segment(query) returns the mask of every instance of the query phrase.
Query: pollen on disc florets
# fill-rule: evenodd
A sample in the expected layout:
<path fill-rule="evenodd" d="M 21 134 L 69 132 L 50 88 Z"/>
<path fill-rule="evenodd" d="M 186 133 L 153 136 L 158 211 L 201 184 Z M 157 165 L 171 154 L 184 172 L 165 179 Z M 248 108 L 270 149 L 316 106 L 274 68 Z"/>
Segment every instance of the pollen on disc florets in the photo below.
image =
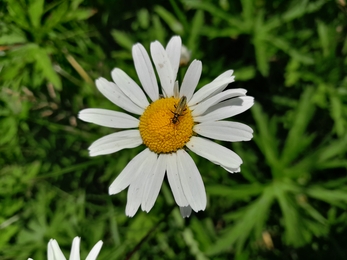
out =
<path fill-rule="evenodd" d="M 144 143 L 150 150 L 156 153 L 168 153 L 177 151 L 178 149 L 182 149 L 184 146 L 190 139 L 193 134 L 193 128 L 194 124 L 190 109 L 187 105 L 179 116 L 177 121 L 173 120 L 175 114 L 175 110 L 178 103 L 179 99 L 172 97 L 170 98 L 162 98 L 157 100 L 149 105 L 140 118 L 139 130 Z"/>

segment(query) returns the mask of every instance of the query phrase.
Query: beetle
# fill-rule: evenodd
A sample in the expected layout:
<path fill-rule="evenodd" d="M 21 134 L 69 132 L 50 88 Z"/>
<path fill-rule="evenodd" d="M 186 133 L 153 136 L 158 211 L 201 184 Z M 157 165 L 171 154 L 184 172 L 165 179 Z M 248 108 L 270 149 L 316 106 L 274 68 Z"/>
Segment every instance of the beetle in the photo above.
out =
<path fill-rule="evenodd" d="M 176 107 L 176 104 L 175 107 L 176 108 L 174 112 L 172 111 L 171 111 L 174 115 L 172 119 L 171 120 L 172 123 L 175 124 L 178 122 L 179 122 L 179 118 L 182 114 L 185 109 L 186 111 L 187 100 L 186 96 L 182 96 L 179 101 Z"/>

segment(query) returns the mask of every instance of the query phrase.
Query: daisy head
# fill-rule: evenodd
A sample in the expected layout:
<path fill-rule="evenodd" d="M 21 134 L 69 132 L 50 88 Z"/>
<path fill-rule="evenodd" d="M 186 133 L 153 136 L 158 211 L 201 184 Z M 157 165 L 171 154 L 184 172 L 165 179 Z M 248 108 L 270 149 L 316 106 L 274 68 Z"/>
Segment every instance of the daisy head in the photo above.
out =
<path fill-rule="evenodd" d="M 91 156 L 110 154 L 126 148 L 133 148 L 143 144 L 147 147 L 132 159 L 109 187 L 109 195 L 116 194 L 129 187 L 128 192 L 126 210 L 126 216 L 134 216 L 140 206 L 143 211 L 149 212 L 153 206 L 158 195 L 165 175 L 166 175 L 175 200 L 179 207 L 183 217 L 188 217 L 193 209 L 195 212 L 206 209 L 206 195 L 203 182 L 197 167 L 188 152 L 193 152 L 222 167 L 229 172 L 239 172 L 242 161 L 238 155 L 229 149 L 212 141 L 217 140 L 233 142 L 251 140 L 253 131 L 246 125 L 232 121 L 226 120 L 250 108 L 254 102 L 253 98 L 246 95 L 246 89 L 226 89 L 227 85 L 234 81 L 233 71 L 229 70 L 223 73 L 208 84 L 195 91 L 201 75 L 202 69 L 202 61 L 194 60 L 189 66 L 181 84 L 176 79 L 179 66 L 182 45 L 180 36 L 174 36 L 169 42 L 165 48 L 157 41 L 151 43 L 150 48 L 151 60 L 145 48 L 139 43 L 135 44 L 132 49 L 135 68 L 142 88 L 121 69 L 115 68 L 111 73 L 114 83 L 102 78 L 96 79 L 96 85 L 99 91 L 112 102 L 127 112 L 121 112 L 102 109 L 85 109 L 79 112 L 79 118 L 87 122 L 117 129 L 116 132 L 96 140 L 88 149 Z M 152 62 L 155 67 L 160 82 L 159 86 Z"/>
<path fill-rule="evenodd" d="M 47 246 L 47 259 L 50 260 L 66 260 L 66 259 L 58 244 L 58 242 L 54 239 L 50 239 L 50 240 Z M 69 260 L 80 260 L 80 242 L 81 238 L 76 236 L 73 240 Z M 95 260 L 97 257 L 100 251 L 103 244 L 103 242 L 102 241 L 98 241 L 92 249 L 86 258 L 86 260 Z M 28 260 L 32 260 L 30 257 Z"/>

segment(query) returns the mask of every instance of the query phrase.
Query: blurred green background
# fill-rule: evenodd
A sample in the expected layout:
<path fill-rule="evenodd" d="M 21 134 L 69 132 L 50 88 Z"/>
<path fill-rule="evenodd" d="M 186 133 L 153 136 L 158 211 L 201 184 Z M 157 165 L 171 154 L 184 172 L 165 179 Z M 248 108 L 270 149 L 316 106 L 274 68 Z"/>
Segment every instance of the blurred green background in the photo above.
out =
<path fill-rule="evenodd" d="M 184 259 L 347 259 L 347 170 L 347 5 L 345 0 L 291 0 L 287 1 L 241 0 L 120 1 L 46 0 L 0 0 L 0 259 L 46 259 L 46 247 L 50 238 L 55 238 L 67 256 L 74 236 L 81 236 L 82 260 L 98 240 L 104 240 L 104 245 L 98 259 Z M 153 209 L 147 214 L 140 211 L 132 218 L 125 217 L 126 190 L 115 196 L 108 196 L 108 187 L 124 167 L 143 147 L 119 152 L 115 154 L 89 158 L 87 148 L 95 140 L 113 130 L 79 121 L 76 116 L 81 109 L 92 107 L 118 109 L 97 91 L 93 81 L 100 76 L 110 79 L 110 70 L 120 67 L 138 82 L 131 55 L 131 45 L 140 41 L 148 50 L 150 42 L 158 40 L 165 45 L 173 35 L 179 35 L 192 54 L 192 59 L 200 59 L 204 66 L 199 88 L 230 68 L 235 70 L 236 80 L 230 87 L 247 89 L 257 102 L 251 110 L 237 116 L 235 120 L 250 125 L 254 130 L 254 139 L 249 142 L 222 144 L 237 152 L 244 161 L 240 173 L 232 174 L 204 159 L 194 156 L 207 190 L 208 206 L 204 212 L 195 213 L 188 219 L 181 219 L 166 179 Z M 183 78 L 185 67 L 180 70 L 179 79 Z"/>

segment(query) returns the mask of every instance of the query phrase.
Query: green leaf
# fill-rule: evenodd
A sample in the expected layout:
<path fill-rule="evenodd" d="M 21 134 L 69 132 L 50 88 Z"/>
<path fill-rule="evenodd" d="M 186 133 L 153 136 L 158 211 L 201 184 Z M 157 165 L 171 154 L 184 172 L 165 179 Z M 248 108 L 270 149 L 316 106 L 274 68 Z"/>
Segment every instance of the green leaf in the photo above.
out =
<path fill-rule="evenodd" d="M 284 40 L 284 39 L 277 37 L 271 36 L 273 35 L 268 35 L 266 38 L 266 39 L 268 43 L 273 45 L 279 49 L 283 51 L 289 55 L 294 59 L 303 63 L 304 64 L 312 64 L 314 63 L 314 59 L 308 55 L 300 52 L 291 47 L 293 43 L 289 43 Z"/>
<path fill-rule="evenodd" d="M 198 43 L 198 38 L 202 29 L 202 28 L 204 21 L 204 14 L 202 10 L 198 10 L 195 14 L 194 16 L 191 24 L 191 28 L 187 44 L 188 49 L 194 53 L 197 48 L 199 48 Z"/>
<path fill-rule="evenodd" d="M 65 17 L 68 12 L 69 8 L 68 2 L 63 1 L 58 7 L 57 7 L 53 9 L 50 13 L 50 14 L 45 21 L 44 25 L 44 29 L 47 33 L 53 28 L 64 21 Z"/>
<path fill-rule="evenodd" d="M 341 98 L 336 95 L 332 94 L 331 96 L 330 94 L 331 108 L 331 116 L 334 121 L 335 124 L 334 125 L 335 130 L 338 136 L 342 137 L 346 132 L 345 126 L 346 124 L 346 119 L 343 115 L 343 106 Z"/>
<path fill-rule="evenodd" d="M 206 189 L 208 193 L 208 194 L 213 195 L 219 196 L 228 197 L 231 199 L 243 199 L 245 200 L 252 196 L 258 195 L 259 194 L 264 190 L 264 186 L 263 186 L 259 184 L 249 184 L 245 185 L 240 185 L 230 188 L 232 187 L 221 185 L 206 185 Z"/>
<path fill-rule="evenodd" d="M 12 1 L 7 1 L 7 8 L 9 15 L 14 23 L 15 23 L 20 27 L 24 29 L 30 30 L 31 28 L 28 22 L 26 14 L 26 11 L 22 5 L 21 1 L 11 0 Z"/>
<path fill-rule="evenodd" d="M 81 9 L 81 8 L 74 11 L 71 11 L 67 13 L 63 20 L 63 22 L 67 22 L 76 20 L 77 21 L 85 20 L 89 18 L 95 14 L 96 13 L 95 10 L 91 9 Z"/>
<path fill-rule="evenodd" d="M 239 30 L 234 28 L 234 27 L 221 28 L 217 28 L 212 26 L 208 26 L 204 25 L 201 30 L 200 33 L 200 34 L 208 37 L 211 39 L 222 37 L 235 38 L 236 38 L 239 36 L 240 32 Z"/>
<path fill-rule="evenodd" d="M 138 212 L 137 217 L 131 222 L 130 223 L 129 228 L 133 229 L 131 230 L 136 230 L 136 232 L 130 232 L 126 233 L 126 239 L 133 244 L 135 244 L 141 240 L 141 238 L 146 236 L 147 235 L 151 234 L 152 231 L 153 233 L 153 226 L 157 224 L 153 218 L 148 218 L 145 213 L 141 212 Z"/>
<path fill-rule="evenodd" d="M 10 240 L 13 239 L 20 228 L 20 226 L 18 225 L 13 224 L 5 228 L 2 228 L 2 233 L 0 237 L 0 251 L 4 246 L 8 246 Z M 1 222 L 1 218 L 0 220 Z"/>
<path fill-rule="evenodd" d="M 242 67 L 237 69 L 234 74 L 237 81 L 246 81 L 250 80 L 254 78 L 256 74 L 256 69 L 252 66 L 248 66 L 246 67 Z"/>
<path fill-rule="evenodd" d="M 345 159 L 345 154 L 347 150 L 347 135 L 342 138 L 332 141 L 330 141 L 328 145 L 324 146 L 317 151 L 318 157 L 317 163 L 324 162 L 328 162 L 340 156 Z"/>
<path fill-rule="evenodd" d="M 71 0 L 71 9 L 73 10 L 77 10 L 79 6 L 83 1 L 84 0 Z"/>
<path fill-rule="evenodd" d="M 346 207 L 347 199 L 347 191 L 345 190 L 338 189 L 332 190 L 324 189 L 326 188 L 316 185 L 315 185 L 306 189 L 305 191 L 307 195 L 318 200 L 324 201 L 330 204 L 338 206 L 345 208 Z"/>
<path fill-rule="evenodd" d="M 14 62 L 3 67 L 0 73 L 2 79 L 5 80 L 13 80 L 21 74 L 22 70 L 24 70 L 27 64 L 24 59 L 21 59 L 21 62 Z"/>
<path fill-rule="evenodd" d="M 41 18 L 43 13 L 44 5 L 44 0 L 31 0 L 29 5 L 28 8 L 28 12 L 31 23 L 34 28 L 39 28 L 41 23 Z"/>
<path fill-rule="evenodd" d="M 347 168 L 347 160 L 339 159 L 335 159 L 328 161 L 318 164 L 320 165 L 315 165 L 315 168 L 320 170 L 327 169 L 345 168 Z"/>
<path fill-rule="evenodd" d="M 255 23 L 253 39 L 252 41 L 255 49 L 256 60 L 258 69 L 264 77 L 268 76 L 269 73 L 268 48 L 267 44 L 265 40 L 267 37 L 267 32 L 263 29 L 264 19 L 264 13 L 262 12 L 258 12 L 257 17 L 256 15 Z"/>
<path fill-rule="evenodd" d="M 302 221 L 296 203 L 289 196 L 289 194 L 282 185 L 278 181 L 274 186 L 276 197 L 281 209 L 283 216 L 283 224 L 285 229 L 284 238 L 286 244 L 295 246 L 296 247 L 304 245 L 306 241 L 303 230 L 304 230 L 303 222 Z"/>
<path fill-rule="evenodd" d="M 165 42 L 166 30 L 163 25 L 161 21 L 157 15 L 153 15 L 152 17 L 153 21 L 153 26 L 154 34 L 153 36 L 160 42 Z"/>
<path fill-rule="evenodd" d="M 139 10 L 137 14 L 137 18 L 140 26 L 142 29 L 148 29 L 149 25 L 150 17 L 148 10 L 144 8 L 143 8 Z"/>
<path fill-rule="evenodd" d="M 283 14 L 282 15 L 282 19 L 286 22 L 288 22 L 301 17 L 307 12 L 308 0 L 297 0 L 292 2 L 291 3 L 291 7 L 289 7 L 287 11 Z"/>
<path fill-rule="evenodd" d="M 254 25 L 255 15 L 254 8 L 255 2 L 252 0 L 243 0 L 241 1 L 242 7 L 242 15 L 244 23 L 244 26 L 245 30 L 251 32 Z"/>
<path fill-rule="evenodd" d="M 15 117 L 6 117 L 0 119 L 0 125 L 2 126 L 0 129 L 0 137 L 1 135 L 0 141 L 0 145 L 8 144 L 10 142 L 17 137 L 17 121 Z"/>
<path fill-rule="evenodd" d="M 269 67 L 267 54 L 266 49 L 267 51 L 267 47 L 264 41 L 258 38 L 253 39 L 253 41 L 255 49 L 255 51 L 257 66 L 261 74 L 265 77 L 267 77 L 269 73 Z"/>
<path fill-rule="evenodd" d="M 208 259 L 204 254 L 199 248 L 199 245 L 195 238 L 193 233 L 191 229 L 186 227 L 182 233 L 183 238 L 190 249 L 191 254 L 194 256 L 194 259 L 202 260 L 206 260 Z"/>
<path fill-rule="evenodd" d="M 288 62 L 288 63 L 286 67 L 285 80 L 285 86 L 289 87 L 293 86 L 299 82 L 301 75 L 299 71 L 300 65 L 301 64 L 297 59 L 293 58 Z"/>
<path fill-rule="evenodd" d="M 179 35 L 183 34 L 184 33 L 184 29 L 181 23 L 169 12 L 164 8 L 162 6 L 158 6 L 158 5 L 154 7 L 154 11 L 164 20 L 173 32 Z"/>
<path fill-rule="evenodd" d="M 10 32 L 10 34 L 1 35 L 0 38 L 0 45 L 7 45 L 18 44 L 27 42 L 27 41 L 26 37 L 24 33 L 18 29 L 19 30 L 12 30 L 12 32 Z"/>
<path fill-rule="evenodd" d="M 112 29 L 111 34 L 116 42 L 117 43 L 124 48 L 131 50 L 134 43 L 134 41 L 125 33 L 121 31 L 117 30 L 113 30 Z"/>
<path fill-rule="evenodd" d="M 327 223 L 327 219 L 321 215 L 322 214 L 306 201 L 304 201 L 299 204 L 313 219 L 319 223 L 326 225 Z"/>
<path fill-rule="evenodd" d="M 317 11 L 320 10 L 321 7 L 328 2 L 330 1 L 328 0 L 318 0 L 313 2 L 311 1 L 310 0 L 307 6 L 307 13 L 312 13 Z"/>
<path fill-rule="evenodd" d="M 212 243 L 210 234 L 209 234 L 207 229 L 206 231 L 206 223 L 205 223 L 201 221 L 196 218 L 192 218 L 191 221 L 191 226 L 190 224 L 192 231 L 196 234 L 195 236 L 196 238 L 199 242 L 200 247 L 204 252 L 211 244 Z"/>
<path fill-rule="evenodd" d="M 279 165 L 278 155 L 278 142 L 276 138 L 276 130 L 275 125 L 270 123 L 268 118 L 266 114 L 262 111 L 261 106 L 257 103 L 255 103 L 251 110 L 251 111 L 256 122 L 256 128 L 254 132 L 254 139 L 264 155 L 269 165 L 275 168 Z"/>
<path fill-rule="evenodd" d="M 240 19 L 240 17 L 230 15 L 230 13 L 223 10 L 213 3 L 210 3 L 206 1 L 192 0 L 184 0 L 183 3 L 187 5 L 189 7 L 201 10 L 204 10 L 208 12 L 215 17 L 221 18 L 221 19 L 226 21 L 232 26 L 236 28 L 240 33 L 242 32 L 246 32 L 242 29 L 243 25 L 243 20 Z"/>
<path fill-rule="evenodd" d="M 318 34 L 320 41 L 321 47 L 323 52 L 323 56 L 325 57 L 329 56 L 330 52 L 333 51 L 330 46 L 331 38 L 329 34 L 329 27 L 323 22 L 319 20 L 317 22 L 317 28 Z"/>
<path fill-rule="evenodd" d="M 314 235 L 316 237 L 323 236 L 327 236 L 329 233 L 329 225 L 325 224 L 323 224 L 315 220 L 307 219 L 303 219 L 304 224 L 306 229 L 305 232 L 306 237 L 307 241 L 312 241 Z"/>
<path fill-rule="evenodd" d="M 171 5 L 174 12 L 174 16 L 178 18 L 176 19 L 182 23 L 185 30 L 186 31 L 188 31 L 188 29 L 190 26 L 190 25 L 187 20 L 188 16 L 187 17 L 185 9 L 179 6 L 178 5 L 179 2 L 174 0 L 169 0 Z"/>
<path fill-rule="evenodd" d="M 35 161 L 30 164 L 26 166 L 28 167 L 25 171 L 25 178 L 23 178 L 23 181 L 30 180 L 37 176 L 38 175 L 41 168 L 41 162 L 39 161 Z"/>
<path fill-rule="evenodd" d="M 291 125 L 291 127 L 284 145 L 283 151 L 281 155 L 281 161 L 284 166 L 286 166 L 299 156 L 300 154 L 312 140 L 308 139 L 304 134 L 309 123 L 315 111 L 315 107 L 311 101 L 312 100 L 313 90 L 312 88 L 306 88 L 305 92 L 302 95 L 295 113 L 294 120 Z M 307 141 L 303 143 L 303 140 Z"/>
<path fill-rule="evenodd" d="M 246 241 L 251 235 L 253 230 L 255 238 L 260 238 L 262 232 L 265 228 L 265 223 L 269 213 L 270 206 L 272 205 L 274 197 L 273 196 L 273 190 L 271 186 L 267 187 L 262 194 L 257 200 L 250 204 L 245 208 L 234 213 L 238 214 L 242 213 L 242 217 L 238 217 L 237 220 L 232 227 L 227 230 L 224 234 L 220 236 L 216 242 L 212 245 L 210 247 L 206 253 L 209 255 L 215 255 L 220 253 L 226 250 L 236 244 L 236 252 L 242 252 L 244 245 Z"/>
<path fill-rule="evenodd" d="M 37 66 L 41 69 L 43 74 L 54 86 L 57 90 L 61 90 L 62 88 L 62 83 L 60 78 L 55 71 L 54 72 L 53 66 L 46 50 L 38 47 L 35 53 L 36 62 Z"/>

